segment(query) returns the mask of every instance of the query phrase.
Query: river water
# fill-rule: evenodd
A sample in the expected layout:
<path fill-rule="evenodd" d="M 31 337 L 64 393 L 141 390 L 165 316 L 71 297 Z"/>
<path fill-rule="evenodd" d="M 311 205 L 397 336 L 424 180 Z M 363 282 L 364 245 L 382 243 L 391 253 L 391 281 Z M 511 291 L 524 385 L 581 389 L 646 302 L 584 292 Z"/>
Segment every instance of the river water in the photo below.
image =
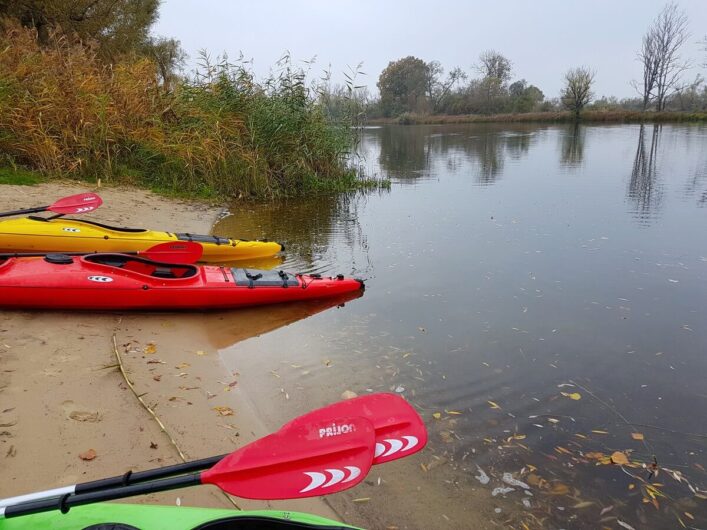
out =
<path fill-rule="evenodd" d="M 391 178 L 391 189 L 378 192 L 238 206 L 213 229 L 219 235 L 274 238 L 287 246 L 284 270 L 353 275 L 367 279 L 366 295 L 337 309 L 305 311 L 281 321 L 288 325 L 222 350 L 225 364 L 242 374 L 243 387 L 262 403 L 263 415 L 274 425 L 311 408 L 339 399 L 341 392 L 397 391 L 418 407 L 430 430 L 430 446 L 413 460 L 384 466 L 351 495 L 365 498 L 346 514 L 351 521 L 377 527 L 650 528 L 707 527 L 707 200 L 707 127 L 674 125 L 550 126 L 502 125 L 389 126 L 364 130 L 360 151 L 367 174 Z"/>

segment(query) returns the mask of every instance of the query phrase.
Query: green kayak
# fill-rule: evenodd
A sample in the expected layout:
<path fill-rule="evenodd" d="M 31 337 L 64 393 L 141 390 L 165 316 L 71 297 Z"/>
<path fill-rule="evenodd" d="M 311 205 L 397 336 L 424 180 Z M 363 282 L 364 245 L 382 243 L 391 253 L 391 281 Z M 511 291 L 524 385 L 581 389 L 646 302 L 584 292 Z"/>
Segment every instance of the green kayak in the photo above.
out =
<path fill-rule="evenodd" d="M 0 520 L 0 530 L 34 530 L 41 529 L 64 530 L 271 530 L 350 530 L 356 528 L 317 516 L 294 512 L 270 510 L 266 511 L 246 511 L 151 505 L 137 505 L 113 503 L 100 503 L 72 508 L 66 515 L 56 511 Z"/>

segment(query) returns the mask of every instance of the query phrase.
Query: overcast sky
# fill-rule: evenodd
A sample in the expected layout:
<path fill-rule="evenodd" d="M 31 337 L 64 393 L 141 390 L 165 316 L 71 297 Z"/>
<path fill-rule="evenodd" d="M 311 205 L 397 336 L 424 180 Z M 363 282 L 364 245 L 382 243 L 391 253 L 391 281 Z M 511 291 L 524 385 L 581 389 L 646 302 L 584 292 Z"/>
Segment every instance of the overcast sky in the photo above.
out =
<path fill-rule="evenodd" d="M 439 60 L 446 70 L 459 66 L 476 76 L 472 69 L 481 51 L 492 48 L 504 54 L 513 62 L 513 80 L 523 78 L 542 89 L 547 97 L 558 97 L 564 72 L 572 66 L 587 65 L 597 70 L 595 94 L 624 97 L 636 94 L 628 83 L 642 74 L 634 57 L 647 27 L 665 4 L 665 0 L 493 0 L 480 1 L 356 0 L 262 0 L 256 1 L 218 0 L 163 0 L 154 34 L 178 38 L 193 62 L 202 48 L 214 54 L 225 52 L 236 58 L 240 51 L 254 60 L 254 71 L 263 76 L 288 49 L 297 60 L 317 57 L 316 75 L 330 64 L 336 80 L 344 79 L 338 73 L 361 62 L 367 75 L 360 80 L 374 91 L 379 74 L 390 61 L 412 54 L 426 61 Z M 707 59 L 699 42 L 707 33 L 707 0 L 682 0 L 678 3 L 689 15 L 691 36 L 683 54 L 701 66 Z M 707 74 L 705 68 L 698 66 L 687 75 L 693 77 L 698 73 Z"/>

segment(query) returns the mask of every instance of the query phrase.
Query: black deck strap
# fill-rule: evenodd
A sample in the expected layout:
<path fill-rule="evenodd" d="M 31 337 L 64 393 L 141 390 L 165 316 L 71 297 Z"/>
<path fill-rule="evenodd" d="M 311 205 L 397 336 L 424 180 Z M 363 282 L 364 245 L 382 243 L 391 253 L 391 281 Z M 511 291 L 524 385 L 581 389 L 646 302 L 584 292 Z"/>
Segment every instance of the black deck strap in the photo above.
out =
<path fill-rule="evenodd" d="M 38 221 L 48 222 L 49 220 L 48 218 L 37 216 L 30 215 L 29 217 L 28 215 L 28 219 Z"/>
<path fill-rule="evenodd" d="M 65 514 L 69 512 L 70 508 L 67 504 L 67 500 L 72 495 L 69 493 L 67 493 L 58 498 L 58 507 L 61 513 Z"/>
<path fill-rule="evenodd" d="M 122 485 L 124 486 L 128 486 L 130 483 L 130 479 L 132 475 L 132 470 L 128 470 L 122 477 Z"/>
<path fill-rule="evenodd" d="M 217 236 L 207 235 L 201 235 L 189 233 L 176 233 L 177 240 L 194 242 L 201 243 L 210 243 L 218 245 L 225 245 L 230 243 L 230 239 Z"/>

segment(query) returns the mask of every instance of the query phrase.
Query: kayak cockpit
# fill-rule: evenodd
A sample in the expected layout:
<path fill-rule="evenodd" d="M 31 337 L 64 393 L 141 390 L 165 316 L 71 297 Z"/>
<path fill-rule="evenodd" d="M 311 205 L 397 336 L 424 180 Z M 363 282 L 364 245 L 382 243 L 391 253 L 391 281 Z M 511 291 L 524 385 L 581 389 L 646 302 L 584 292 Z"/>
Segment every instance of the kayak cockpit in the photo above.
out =
<path fill-rule="evenodd" d="M 199 269 L 196 266 L 188 264 L 173 264 L 157 262 L 136 256 L 131 256 L 123 254 L 95 254 L 82 257 L 84 261 L 114 267 L 144 275 L 162 279 L 182 279 L 192 277 L 196 275 Z"/>

